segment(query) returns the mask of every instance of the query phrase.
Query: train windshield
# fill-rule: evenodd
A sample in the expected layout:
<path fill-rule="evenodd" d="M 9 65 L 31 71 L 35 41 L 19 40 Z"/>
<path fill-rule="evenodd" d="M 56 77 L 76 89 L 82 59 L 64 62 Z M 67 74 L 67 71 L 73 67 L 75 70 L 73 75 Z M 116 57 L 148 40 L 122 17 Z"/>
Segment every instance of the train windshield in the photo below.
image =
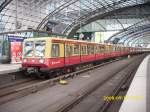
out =
<path fill-rule="evenodd" d="M 46 42 L 44 41 L 36 41 L 35 44 L 35 56 L 39 57 L 43 57 L 45 53 L 45 48 Z"/>
<path fill-rule="evenodd" d="M 24 52 L 25 52 L 25 56 L 29 57 L 33 56 L 33 41 L 29 41 L 25 43 Z"/>

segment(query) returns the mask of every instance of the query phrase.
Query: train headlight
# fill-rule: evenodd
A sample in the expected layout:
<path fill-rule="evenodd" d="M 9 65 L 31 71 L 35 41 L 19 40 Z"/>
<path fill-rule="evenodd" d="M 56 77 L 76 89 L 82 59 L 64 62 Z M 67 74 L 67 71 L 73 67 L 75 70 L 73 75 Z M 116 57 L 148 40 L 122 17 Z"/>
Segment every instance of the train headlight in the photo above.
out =
<path fill-rule="evenodd" d="M 33 58 L 32 60 L 33 64 L 35 61 Z"/>
<path fill-rule="evenodd" d="M 44 59 L 40 59 L 39 61 L 40 63 L 44 63 Z"/>
<path fill-rule="evenodd" d="M 23 62 L 27 62 L 27 59 L 23 59 Z"/>

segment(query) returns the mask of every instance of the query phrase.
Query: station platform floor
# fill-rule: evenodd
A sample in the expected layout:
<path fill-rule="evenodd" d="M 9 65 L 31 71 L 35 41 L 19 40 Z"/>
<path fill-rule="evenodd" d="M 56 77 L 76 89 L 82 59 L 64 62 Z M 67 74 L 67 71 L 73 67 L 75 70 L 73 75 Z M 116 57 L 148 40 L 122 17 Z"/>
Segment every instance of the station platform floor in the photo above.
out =
<path fill-rule="evenodd" d="M 123 102 L 119 111 L 120 112 L 150 112 L 150 83 L 149 85 L 150 79 L 150 55 L 146 57 L 140 65 L 136 73 L 128 91 Z"/>
<path fill-rule="evenodd" d="M 13 73 L 21 70 L 21 64 L 0 64 L 0 76 L 6 74 Z"/>

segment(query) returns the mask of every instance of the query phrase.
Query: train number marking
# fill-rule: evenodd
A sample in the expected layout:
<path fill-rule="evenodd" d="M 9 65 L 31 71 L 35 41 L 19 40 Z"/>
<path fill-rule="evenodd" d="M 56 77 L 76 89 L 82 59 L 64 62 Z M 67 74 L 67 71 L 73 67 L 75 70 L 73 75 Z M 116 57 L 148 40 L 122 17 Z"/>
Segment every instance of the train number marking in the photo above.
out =
<path fill-rule="evenodd" d="M 58 64 L 61 62 L 59 61 L 55 62 L 50 62 L 53 64 L 51 65 Z"/>

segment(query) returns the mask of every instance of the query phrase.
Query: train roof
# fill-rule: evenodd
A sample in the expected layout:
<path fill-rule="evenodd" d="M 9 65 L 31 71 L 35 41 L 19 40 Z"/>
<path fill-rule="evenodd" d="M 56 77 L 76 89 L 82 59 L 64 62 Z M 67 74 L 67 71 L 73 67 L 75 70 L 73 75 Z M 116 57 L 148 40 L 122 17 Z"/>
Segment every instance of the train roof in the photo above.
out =
<path fill-rule="evenodd" d="M 25 39 L 25 41 L 29 41 L 40 40 L 44 40 L 42 39 L 46 40 L 50 40 L 56 42 L 61 42 L 61 41 L 74 43 L 78 42 L 79 43 L 86 44 L 86 43 L 90 44 L 94 44 L 105 45 L 115 46 L 122 47 L 126 47 L 122 45 L 109 44 L 105 43 L 99 43 L 91 42 L 80 40 L 76 40 L 64 38 L 48 37 L 39 37 L 41 38 L 37 37 L 39 38 L 29 38 Z"/>

